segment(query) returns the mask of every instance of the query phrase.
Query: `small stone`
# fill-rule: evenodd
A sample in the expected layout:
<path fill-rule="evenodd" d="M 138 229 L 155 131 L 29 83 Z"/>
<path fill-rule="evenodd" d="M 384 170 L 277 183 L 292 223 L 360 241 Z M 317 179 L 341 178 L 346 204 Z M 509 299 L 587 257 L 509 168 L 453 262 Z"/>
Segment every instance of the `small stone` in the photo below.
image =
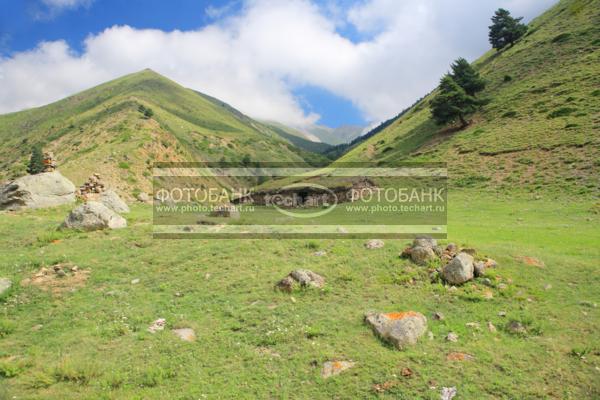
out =
<path fill-rule="evenodd" d="M 526 333 L 526 329 L 524 325 L 518 321 L 513 320 L 508 323 L 506 327 L 509 332 L 515 334 L 521 334 Z"/>
<path fill-rule="evenodd" d="M 371 240 L 370 240 L 365 243 L 365 247 L 368 249 L 377 249 L 385 247 L 384 246 L 384 242 L 381 240 L 377 239 L 373 239 Z"/>
<path fill-rule="evenodd" d="M 490 287 L 492 286 L 492 282 L 489 278 L 485 278 L 480 282 L 486 286 Z"/>
<path fill-rule="evenodd" d="M 326 255 L 327 254 L 326 251 L 322 250 L 318 251 L 317 250 L 314 254 L 314 256 L 321 257 Z"/>
<path fill-rule="evenodd" d="M 497 267 L 497 262 L 494 260 L 489 258 L 485 261 L 484 265 L 486 269 L 489 268 L 493 268 Z"/>
<path fill-rule="evenodd" d="M 432 331 L 428 331 L 427 336 L 428 334 L 428 339 L 430 340 L 434 340 L 434 335 Z"/>
<path fill-rule="evenodd" d="M 493 333 L 497 332 L 497 328 L 495 327 L 491 321 L 488 321 L 487 323 L 487 327 L 489 331 Z"/>
<path fill-rule="evenodd" d="M 56 275 L 61 278 L 66 276 L 67 275 L 65 271 L 61 269 L 60 269 L 56 271 Z"/>
<path fill-rule="evenodd" d="M 444 314 L 440 312 L 436 312 L 432 314 L 432 319 L 437 320 L 444 320 L 445 318 Z"/>
<path fill-rule="evenodd" d="M 148 327 L 148 332 L 153 333 L 164 330 L 166 322 L 165 318 L 160 318 L 156 320 Z"/>
<path fill-rule="evenodd" d="M 455 387 L 443 387 L 441 392 L 441 396 L 440 399 L 443 400 L 452 400 L 457 394 L 457 388 Z"/>
<path fill-rule="evenodd" d="M 277 289 L 287 292 L 292 292 L 297 284 L 301 287 L 307 287 L 322 288 L 325 283 L 325 279 L 321 276 L 309 270 L 299 269 L 291 272 L 284 278 L 277 283 L 276 286 Z"/>
<path fill-rule="evenodd" d="M 547 290 L 553 289 L 551 288 L 553 287 L 552 284 L 546 284 L 545 286 L 544 284 L 544 289 Z"/>
<path fill-rule="evenodd" d="M 140 283 L 140 279 L 138 278 L 134 278 L 136 279 L 131 280 L 131 284 L 135 284 L 133 285 Z"/>
<path fill-rule="evenodd" d="M 477 254 L 476 250 L 472 248 L 464 248 L 460 250 L 462 251 L 460 252 L 464 253 L 469 254 L 469 255 L 474 256 Z"/>
<path fill-rule="evenodd" d="M 484 299 L 490 300 L 488 299 L 493 299 L 493 292 L 491 290 L 487 289 L 488 290 L 484 290 L 483 295 Z"/>
<path fill-rule="evenodd" d="M 498 316 L 503 317 L 504 317 L 508 314 L 504 311 L 500 311 L 498 314 Z"/>
<path fill-rule="evenodd" d="M 329 361 L 324 363 L 323 368 L 321 374 L 322 378 L 326 379 L 339 374 L 344 371 L 354 367 L 355 363 L 351 361 Z"/>
<path fill-rule="evenodd" d="M 466 327 L 478 330 L 480 329 L 480 324 L 477 322 L 468 322 L 470 323 L 466 323 Z"/>
<path fill-rule="evenodd" d="M 291 295 L 290 299 L 292 303 L 296 303 L 297 302 L 295 298 L 292 296 Z"/>
<path fill-rule="evenodd" d="M 497 286 L 498 289 L 501 290 L 506 290 L 508 287 L 508 285 L 504 283 L 499 283 Z"/>
<path fill-rule="evenodd" d="M 12 286 L 12 282 L 10 279 L 6 278 L 0 278 L 0 296 L 7 292 Z"/>
<path fill-rule="evenodd" d="M 193 342 L 196 340 L 196 336 L 194 330 L 190 328 L 183 328 L 179 329 L 174 329 L 173 332 L 176 336 L 180 338 L 181 340 L 189 342 Z"/>
<path fill-rule="evenodd" d="M 445 250 L 451 254 L 456 254 L 457 250 L 458 252 L 458 247 L 453 243 L 449 243 L 446 248 Z"/>
<path fill-rule="evenodd" d="M 174 296 L 179 298 L 184 296 L 183 293 L 179 292 L 175 292 L 174 295 Z"/>
<path fill-rule="evenodd" d="M 38 331 L 42 329 L 43 327 L 43 325 L 41 324 L 39 324 L 34 326 L 30 329 L 33 331 Z"/>
<path fill-rule="evenodd" d="M 446 341 L 453 342 L 457 342 L 458 340 L 458 336 L 457 334 L 453 332 L 449 332 L 446 337 Z"/>

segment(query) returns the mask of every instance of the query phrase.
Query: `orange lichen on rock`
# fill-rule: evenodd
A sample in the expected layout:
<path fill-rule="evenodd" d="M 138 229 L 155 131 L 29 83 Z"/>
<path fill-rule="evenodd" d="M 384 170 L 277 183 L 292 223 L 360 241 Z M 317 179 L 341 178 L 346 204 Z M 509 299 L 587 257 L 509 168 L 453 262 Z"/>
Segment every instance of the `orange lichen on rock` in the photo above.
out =
<path fill-rule="evenodd" d="M 405 312 L 394 312 L 383 314 L 386 318 L 393 320 L 398 320 L 403 319 L 407 317 L 418 317 L 419 313 L 412 311 L 407 311 Z"/>

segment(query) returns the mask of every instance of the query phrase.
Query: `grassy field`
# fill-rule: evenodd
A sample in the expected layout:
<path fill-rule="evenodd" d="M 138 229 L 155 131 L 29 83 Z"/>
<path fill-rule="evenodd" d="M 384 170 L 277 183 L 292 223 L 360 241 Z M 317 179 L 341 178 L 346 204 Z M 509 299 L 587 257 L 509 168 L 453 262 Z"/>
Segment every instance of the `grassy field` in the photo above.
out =
<path fill-rule="evenodd" d="M 426 270 L 398 257 L 407 240 L 387 240 L 384 249 L 366 250 L 361 240 L 152 240 L 151 235 L 151 207 L 139 205 L 127 216 L 129 227 L 118 231 L 83 233 L 55 232 L 68 208 L 0 214 L 0 274 L 17 283 L 0 302 L 0 399 L 104 399 L 353 398 L 438 399 L 442 386 L 457 386 L 460 399 L 591 399 L 600 397 L 600 270 L 599 215 L 592 213 L 593 201 L 562 198 L 506 198 L 467 192 L 451 193 L 449 208 L 449 240 L 496 259 L 500 265 L 490 272 L 491 288 L 478 279 L 454 290 L 430 281 Z M 416 346 L 400 352 L 380 342 L 361 321 L 368 310 L 389 311 L 415 310 L 426 314 L 433 339 L 424 336 Z M 63 278 L 63 287 L 20 286 L 18 282 L 57 262 L 70 262 L 89 272 L 77 275 L 86 279 Z M 327 277 L 326 288 L 285 294 L 273 290 L 274 283 L 294 268 L 308 268 Z M 357 366 L 325 381 L 320 375 L 323 362 L 330 360 L 353 360 Z M 198 341 L 191 343 L 180 341 L 170 329 L 193 327 Z M 513 335 L 504 328 L 513 319 L 527 326 L 527 334 Z M 166 317 L 167 329 L 154 335 L 145 331 L 154 320 Z M 449 352 L 463 352 L 475 357 L 469 361 L 448 361 Z M 545 267 L 528 266 L 519 259 L 525 255 L 543 260 Z M 460 335 L 456 344 L 444 340 L 450 330 Z M 432 320 L 431 313 L 438 311 L 446 315 L 443 321 Z M 495 334 L 486 329 L 489 320 L 499 329 Z M 412 377 L 401 376 L 404 368 L 412 369 Z M 316 250 L 325 250 L 326 256 L 314 256 Z M 465 326 L 478 321 L 480 329 Z"/>

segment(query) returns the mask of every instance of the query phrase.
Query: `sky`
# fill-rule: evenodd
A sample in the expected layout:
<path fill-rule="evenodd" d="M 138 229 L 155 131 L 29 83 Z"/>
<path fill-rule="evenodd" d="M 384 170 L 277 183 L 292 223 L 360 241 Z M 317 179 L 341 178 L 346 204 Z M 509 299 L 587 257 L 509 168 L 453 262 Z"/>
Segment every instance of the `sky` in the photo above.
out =
<path fill-rule="evenodd" d="M 185 86 L 221 99 L 254 118 L 277 121 L 297 127 L 318 124 L 334 127 L 350 124 L 371 125 L 392 117 L 434 88 L 453 60 L 459 57 L 474 60 L 490 48 L 487 37 L 490 18 L 500 6 L 529 21 L 554 4 L 553 0 L 195 0 L 0 0 L 0 114 L 47 104 L 117 77 L 149 68 Z"/>

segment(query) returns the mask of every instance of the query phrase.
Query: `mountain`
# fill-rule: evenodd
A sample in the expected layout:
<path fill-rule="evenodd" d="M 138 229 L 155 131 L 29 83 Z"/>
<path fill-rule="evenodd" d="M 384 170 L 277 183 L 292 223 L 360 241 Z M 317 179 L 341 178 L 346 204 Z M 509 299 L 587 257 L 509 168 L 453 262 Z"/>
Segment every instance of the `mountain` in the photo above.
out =
<path fill-rule="evenodd" d="M 349 125 L 343 125 L 336 128 L 332 128 L 321 125 L 312 125 L 301 129 L 306 132 L 316 137 L 322 142 L 332 145 L 337 145 L 347 143 L 360 136 L 365 129 L 365 126 Z"/>
<path fill-rule="evenodd" d="M 529 191 L 542 189 L 557 190 L 571 190 L 575 193 L 591 193 L 600 189 L 600 40 L 600 8 L 596 0 L 563 0 L 529 24 L 528 33 L 512 47 L 499 52 L 492 49 L 473 64 L 487 82 L 486 90 L 479 95 L 486 103 L 479 112 L 472 117 L 472 123 L 465 129 L 437 126 L 430 115 L 429 103 L 436 92 L 431 93 L 379 132 L 353 147 L 339 161 L 372 161 L 384 166 L 398 160 L 417 161 L 447 161 L 451 182 L 456 186 L 512 190 L 519 188 Z"/>
<path fill-rule="evenodd" d="M 32 146 L 43 145 L 45 151 L 53 151 L 62 173 L 79 186 L 94 172 L 100 173 L 106 182 L 125 194 L 141 190 L 150 191 L 151 169 L 153 161 L 239 161 L 248 157 L 253 161 L 287 161 L 292 162 L 321 161 L 323 157 L 298 148 L 270 127 L 252 119 L 217 99 L 186 88 L 150 70 L 145 70 L 106 83 L 46 106 L 0 116 L 0 180 L 23 175 Z M 145 117 L 142 111 L 148 108 L 154 112 L 150 118 Z"/>

